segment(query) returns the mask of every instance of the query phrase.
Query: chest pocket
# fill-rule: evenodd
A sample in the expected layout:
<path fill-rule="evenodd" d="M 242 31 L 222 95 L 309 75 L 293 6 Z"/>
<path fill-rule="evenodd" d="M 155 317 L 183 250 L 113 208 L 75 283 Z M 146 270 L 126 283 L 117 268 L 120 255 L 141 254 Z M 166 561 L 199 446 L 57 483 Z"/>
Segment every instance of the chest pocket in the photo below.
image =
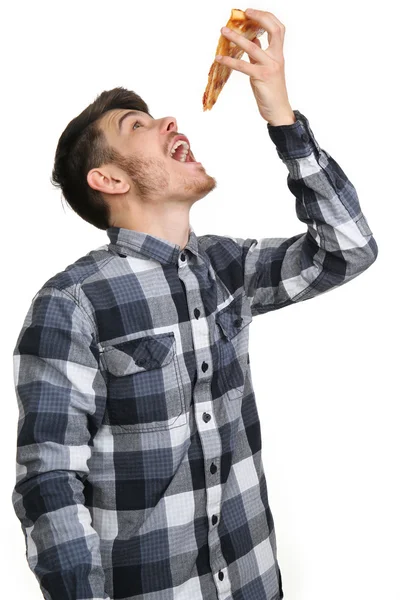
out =
<path fill-rule="evenodd" d="M 251 308 L 246 297 L 242 294 L 226 307 L 216 314 L 215 320 L 220 332 L 220 337 L 215 341 L 218 347 L 219 361 L 218 379 L 220 383 L 221 392 L 227 394 L 228 398 L 232 400 L 242 398 L 244 389 L 245 379 L 248 363 L 249 325 L 252 320 Z"/>
<path fill-rule="evenodd" d="M 107 414 L 108 425 L 114 426 L 114 433 L 162 431 L 183 425 L 187 420 L 184 402 L 183 387 L 176 352 L 176 341 L 173 331 L 168 333 L 151 335 L 111 345 L 104 345 L 103 359 L 106 366 L 108 383 Z"/>

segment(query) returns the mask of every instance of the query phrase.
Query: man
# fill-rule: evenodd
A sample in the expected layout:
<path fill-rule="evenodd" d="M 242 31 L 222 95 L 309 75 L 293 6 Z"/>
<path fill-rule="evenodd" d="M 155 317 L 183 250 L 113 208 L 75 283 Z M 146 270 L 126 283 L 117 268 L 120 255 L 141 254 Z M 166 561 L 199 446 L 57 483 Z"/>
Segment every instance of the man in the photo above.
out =
<path fill-rule="evenodd" d="M 48 280 L 33 298 L 14 351 L 16 389 L 20 414 L 17 445 L 17 479 L 11 500 L 26 537 L 27 559 L 47 600 L 146 600 L 279 600 L 283 596 L 274 525 L 261 456 L 260 426 L 252 384 L 248 352 L 249 327 L 253 317 L 315 297 L 354 279 L 376 260 L 378 247 L 359 205 L 356 190 L 337 163 L 318 144 L 304 115 L 291 109 L 286 92 L 283 56 L 284 26 L 269 12 L 257 11 L 251 16 L 268 31 L 268 50 L 234 33 L 225 34 L 248 53 L 251 63 L 224 57 L 225 65 L 249 75 L 258 108 L 279 156 L 289 169 L 288 187 L 296 199 L 296 213 L 308 230 L 287 239 L 246 239 L 210 234 L 197 237 L 189 221 L 190 206 L 215 188 L 216 182 L 199 163 L 179 163 L 186 147 L 177 147 L 177 123 L 171 116 L 154 120 L 142 98 L 120 87 L 102 94 L 65 128 L 57 148 L 52 178 L 74 210 L 89 223 L 108 232 L 110 243 L 93 250 Z"/>

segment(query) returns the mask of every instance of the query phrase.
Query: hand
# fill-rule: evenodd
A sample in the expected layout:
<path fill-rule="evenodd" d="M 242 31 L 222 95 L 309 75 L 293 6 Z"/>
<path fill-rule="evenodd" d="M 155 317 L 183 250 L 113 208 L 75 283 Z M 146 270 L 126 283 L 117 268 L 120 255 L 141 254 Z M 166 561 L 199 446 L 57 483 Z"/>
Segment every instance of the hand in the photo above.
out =
<path fill-rule="evenodd" d="M 285 31 L 285 26 L 270 12 L 246 9 L 246 16 L 257 23 L 267 31 L 269 45 L 266 50 L 261 50 L 261 44 L 258 38 L 253 41 L 248 40 L 242 35 L 230 30 L 226 34 L 221 28 L 221 33 L 228 39 L 233 42 L 247 53 L 251 64 L 244 61 L 225 56 L 217 59 L 219 63 L 246 74 L 250 76 L 250 82 L 261 116 L 273 126 L 294 123 L 296 119 L 289 102 L 286 86 L 284 67 L 283 47 Z"/>

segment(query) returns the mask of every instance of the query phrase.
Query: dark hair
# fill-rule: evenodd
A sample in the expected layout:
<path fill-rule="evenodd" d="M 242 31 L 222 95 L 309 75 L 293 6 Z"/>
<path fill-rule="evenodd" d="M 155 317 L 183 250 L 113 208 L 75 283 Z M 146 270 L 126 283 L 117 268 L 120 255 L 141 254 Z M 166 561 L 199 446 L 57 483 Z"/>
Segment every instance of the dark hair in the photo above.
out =
<path fill-rule="evenodd" d="M 118 87 L 111 90 L 102 92 L 94 101 L 69 123 L 59 139 L 55 154 L 54 165 L 50 181 L 56 188 L 60 188 L 64 197 L 72 209 L 87 222 L 102 230 L 107 229 L 110 225 L 110 209 L 101 192 L 91 188 L 87 181 L 87 174 L 91 169 L 107 163 L 123 162 L 124 158 L 113 148 L 108 145 L 105 135 L 99 125 L 98 121 L 105 112 L 116 109 L 129 109 L 143 111 L 150 115 L 148 106 L 139 95 L 122 87 Z"/>

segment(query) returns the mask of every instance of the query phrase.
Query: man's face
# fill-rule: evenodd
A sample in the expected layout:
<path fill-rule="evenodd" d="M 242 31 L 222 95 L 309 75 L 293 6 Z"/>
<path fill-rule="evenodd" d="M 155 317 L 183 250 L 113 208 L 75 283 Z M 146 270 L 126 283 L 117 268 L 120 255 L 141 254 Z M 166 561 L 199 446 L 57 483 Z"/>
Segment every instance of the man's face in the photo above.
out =
<path fill-rule="evenodd" d="M 108 143 L 124 157 L 123 163 L 117 165 L 126 173 L 130 186 L 129 193 L 142 200 L 158 201 L 165 203 L 169 201 L 178 202 L 187 200 L 191 204 L 203 197 L 216 187 L 216 180 L 207 174 L 201 163 L 191 162 L 181 162 L 177 161 L 178 151 L 173 159 L 170 154 L 176 136 L 181 135 L 177 128 L 176 120 L 172 117 L 167 117 L 156 119 L 141 111 L 134 111 L 127 109 L 117 109 L 105 113 L 100 122 Z M 191 150 L 188 157 L 196 161 Z"/>

